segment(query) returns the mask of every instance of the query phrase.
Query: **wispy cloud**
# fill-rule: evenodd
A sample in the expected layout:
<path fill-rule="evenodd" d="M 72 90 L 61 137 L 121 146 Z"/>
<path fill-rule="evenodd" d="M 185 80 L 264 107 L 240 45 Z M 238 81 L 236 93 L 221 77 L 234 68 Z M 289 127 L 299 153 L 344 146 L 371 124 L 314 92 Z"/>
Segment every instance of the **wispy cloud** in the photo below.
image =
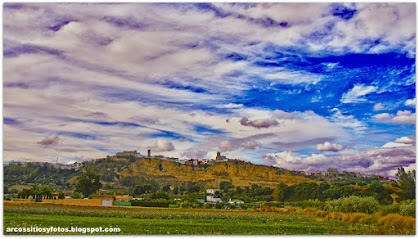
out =
<path fill-rule="evenodd" d="M 173 157 L 211 158 L 217 150 L 225 151 L 226 155 L 262 163 L 262 156 L 285 150 L 291 153 L 278 156 L 287 162 L 303 160 L 308 154 L 314 168 L 333 154 L 347 151 L 318 154 L 316 144 L 351 145 L 354 150 L 365 148 L 363 140 L 375 129 L 397 138 L 414 134 L 415 108 L 415 54 L 416 48 L 415 3 L 201 3 L 131 3 L 109 4 L 55 3 L 5 3 L 3 16 L 4 58 L 4 159 L 11 160 L 53 161 L 58 157 L 73 161 L 103 157 L 121 150 L 144 150 L 151 148 Z M 378 147 L 387 143 L 379 137 L 367 144 Z"/>

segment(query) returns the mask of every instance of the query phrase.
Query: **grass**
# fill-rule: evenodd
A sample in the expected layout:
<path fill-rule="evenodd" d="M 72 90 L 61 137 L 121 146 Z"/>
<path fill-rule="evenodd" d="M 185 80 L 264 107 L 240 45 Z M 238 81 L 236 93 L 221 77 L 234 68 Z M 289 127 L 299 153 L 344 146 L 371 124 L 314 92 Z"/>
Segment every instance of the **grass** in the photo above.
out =
<path fill-rule="evenodd" d="M 287 221 L 269 221 L 226 219 L 150 219 L 124 218 L 114 218 L 102 217 L 96 218 L 90 217 L 68 216 L 42 215 L 10 213 L 5 213 L 4 218 L 4 227 L 27 227 L 31 226 L 46 227 L 52 226 L 57 227 L 119 227 L 123 235 L 133 234 L 138 235 L 145 235 L 149 234 L 154 235 L 173 235 L 177 234 L 188 235 L 277 235 L 341 234 L 355 234 L 362 233 L 362 228 L 357 228 L 349 227 L 344 223 L 337 222 L 304 220 L 308 217 L 299 217 L 295 222 Z"/>
<path fill-rule="evenodd" d="M 341 221 L 331 218 L 314 215 L 305 215 L 301 213 L 291 213 L 272 211 L 232 210 L 197 209 L 121 207 L 70 206 L 46 204 L 18 204 L 4 203 L 4 233 L 7 234 L 6 227 L 28 227 L 32 226 L 45 227 L 119 227 L 123 235 L 133 234 L 138 235 L 173 235 L 177 234 L 186 235 L 301 235 L 338 234 L 342 235 L 376 234 L 376 228 L 374 224 L 368 223 L 352 223 L 348 221 Z"/>

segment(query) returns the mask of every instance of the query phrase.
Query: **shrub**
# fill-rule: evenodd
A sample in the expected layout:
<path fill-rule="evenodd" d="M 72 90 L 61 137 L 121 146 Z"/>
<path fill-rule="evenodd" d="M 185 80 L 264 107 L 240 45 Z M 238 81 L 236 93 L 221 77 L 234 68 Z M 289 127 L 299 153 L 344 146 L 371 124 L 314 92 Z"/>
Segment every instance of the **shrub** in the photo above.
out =
<path fill-rule="evenodd" d="M 414 234 L 415 232 L 415 219 L 410 217 L 402 216 L 394 214 L 389 214 L 389 215 L 382 217 L 378 220 L 379 225 L 380 225 L 389 230 L 393 230 L 393 233 Z"/>
<path fill-rule="evenodd" d="M 415 217 L 415 201 L 412 202 L 408 204 L 404 204 L 400 205 L 400 214 L 404 216 L 408 216 Z"/>
<path fill-rule="evenodd" d="M 314 199 L 308 199 L 310 200 L 306 200 L 301 203 L 301 207 L 304 208 L 311 207 L 316 208 L 323 209 L 325 205 L 325 202 L 323 202 L 318 199 L 312 200 Z"/>
<path fill-rule="evenodd" d="M 336 212 L 357 212 L 372 213 L 377 211 L 379 203 L 378 202 L 374 197 L 364 197 L 366 198 L 355 196 L 349 196 L 351 197 L 337 199 L 335 200 L 326 201 L 325 205 L 323 209 L 327 211 Z"/>
<path fill-rule="evenodd" d="M 354 214 L 350 216 L 349 221 L 350 222 L 354 223 L 358 223 L 367 215 L 364 213 L 354 213 Z"/>
<path fill-rule="evenodd" d="M 381 210 L 380 209 L 381 214 L 385 216 L 385 215 L 392 214 L 396 214 L 400 212 L 400 204 L 393 204 L 388 207 Z"/>
<path fill-rule="evenodd" d="M 169 207 L 170 202 L 164 202 L 148 201 L 131 201 L 131 205 L 134 206 L 152 207 Z"/>

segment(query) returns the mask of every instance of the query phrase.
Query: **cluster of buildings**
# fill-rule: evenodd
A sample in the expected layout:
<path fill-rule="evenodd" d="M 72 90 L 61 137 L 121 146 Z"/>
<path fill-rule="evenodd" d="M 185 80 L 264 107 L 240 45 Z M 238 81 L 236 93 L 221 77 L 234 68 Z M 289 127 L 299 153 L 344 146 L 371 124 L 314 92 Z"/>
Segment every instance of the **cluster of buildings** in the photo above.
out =
<path fill-rule="evenodd" d="M 206 192 L 206 202 L 211 203 L 215 203 L 222 202 L 221 198 L 217 197 L 217 192 L 221 192 L 220 191 L 219 189 L 207 189 Z M 231 205 L 243 205 L 244 203 L 244 201 L 235 199 L 233 200 L 230 198 L 228 202 Z"/>
<path fill-rule="evenodd" d="M 147 156 L 145 156 L 139 153 L 135 150 L 136 151 L 125 151 L 116 153 L 115 157 L 120 157 L 118 158 L 126 157 L 147 158 L 161 159 L 191 166 L 193 166 L 210 165 L 215 163 L 233 161 L 239 161 L 244 163 L 248 163 L 248 162 L 238 159 L 230 159 L 225 156 L 222 156 L 220 152 L 217 152 L 217 155 L 215 159 L 201 159 L 203 160 L 195 159 L 190 159 L 186 160 L 172 157 L 167 157 L 163 155 L 151 155 L 151 150 L 147 150 Z"/>

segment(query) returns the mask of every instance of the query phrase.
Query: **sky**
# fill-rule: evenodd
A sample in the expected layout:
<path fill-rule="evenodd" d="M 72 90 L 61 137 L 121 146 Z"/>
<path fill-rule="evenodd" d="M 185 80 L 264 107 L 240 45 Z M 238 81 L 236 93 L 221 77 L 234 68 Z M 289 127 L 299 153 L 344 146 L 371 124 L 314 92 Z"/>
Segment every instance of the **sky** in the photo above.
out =
<path fill-rule="evenodd" d="M 227 157 L 294 170 L 314 171 L 335 168 L 342 171 L 394 176 L 398 167 L 415 169 L 416 153 L 416 97 L 415 93 L 416 11 L 415 3 L 131 3 L 124 4 L 99 3 L 4 3 L 3 16 L 3 153 L 4 161 L 50 162 L 71 163 L 105 157 L 126 150 L 136 150 L 145 155 L 148 148 L 155 154 L 181 158 L 212 159 L 219 152 Z"/>

